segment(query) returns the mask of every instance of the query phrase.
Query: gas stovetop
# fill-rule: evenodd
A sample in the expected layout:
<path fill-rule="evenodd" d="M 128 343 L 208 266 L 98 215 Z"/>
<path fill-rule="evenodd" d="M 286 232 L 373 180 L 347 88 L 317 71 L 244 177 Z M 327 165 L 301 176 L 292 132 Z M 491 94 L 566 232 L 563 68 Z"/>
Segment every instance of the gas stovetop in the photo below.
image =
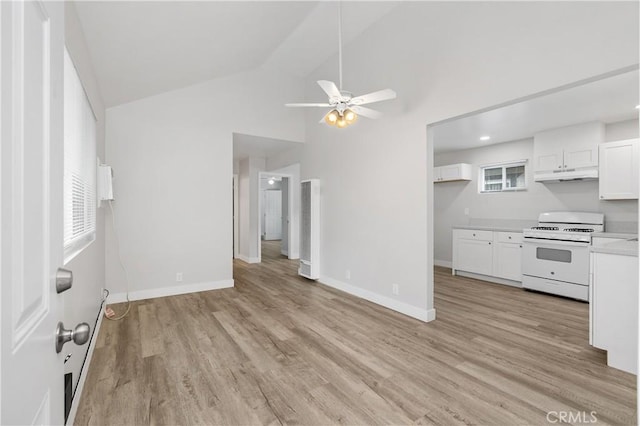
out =
<path fill-rule="evenodd" d="M 552 212 L 539 214 L 539 225 L 523 230 L 523 237 L 530 240 L 535 239 L 590 243 L 592 232 L 600 232 L 604 231 L 604 215 L 596 213 L 568 212 Z"/>

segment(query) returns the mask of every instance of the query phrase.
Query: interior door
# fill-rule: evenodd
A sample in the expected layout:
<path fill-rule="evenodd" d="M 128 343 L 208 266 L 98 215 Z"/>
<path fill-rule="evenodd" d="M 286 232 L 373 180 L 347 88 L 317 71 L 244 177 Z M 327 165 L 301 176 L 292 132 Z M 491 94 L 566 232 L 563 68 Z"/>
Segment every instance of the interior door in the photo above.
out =
<path fill-rule="evenodd" d="M 280 240 L 282 237 L 282 205 L 281 190 L 268 190 L 264 191 L 265 195 L 264 212 L 264 221 L 265 225 L 264 232 L 264 240 Z"/>
<path fill-rule="evenodd" d="M 64 423 L 63 360 L 55 351 L 55 329 L 61 310 L 61 297 L 55 291 L 55 276 L 57 268 L 62 265 L 63 97 L 64 4 L 60 2 L 0 2 L 0 68 L 1 84 L 0 128 L 2 142 L 0 154 L 1 244 L 0 252 L 2 284 L 0 288 L 1 359 L 0 424 L 60 424 Z"/>
<path fill-rule="evenodd" d="M 281 231 L 281 254 L 282 254 L 288 257 L 289 253 L 289 221 L 290 223 L 289 214 L 289 178 L 283 177 L 281 183 L 281 202 L 282 220 Z"/>

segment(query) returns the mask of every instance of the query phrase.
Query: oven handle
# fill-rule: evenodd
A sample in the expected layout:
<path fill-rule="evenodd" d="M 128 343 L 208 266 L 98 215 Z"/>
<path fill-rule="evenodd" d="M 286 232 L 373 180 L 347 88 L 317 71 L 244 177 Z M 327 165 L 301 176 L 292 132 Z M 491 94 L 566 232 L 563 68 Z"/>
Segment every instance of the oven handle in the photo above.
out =
<path fill-rule="evenodd" d="M 567 241 L 546 239 L 532 238 L 524 237 L 522 242 L 534 245 L 550 245 L 563 246 L 568 247 L 566 246 L 579 247 L 589 247 L 591 243 L 585 242 Z"/>

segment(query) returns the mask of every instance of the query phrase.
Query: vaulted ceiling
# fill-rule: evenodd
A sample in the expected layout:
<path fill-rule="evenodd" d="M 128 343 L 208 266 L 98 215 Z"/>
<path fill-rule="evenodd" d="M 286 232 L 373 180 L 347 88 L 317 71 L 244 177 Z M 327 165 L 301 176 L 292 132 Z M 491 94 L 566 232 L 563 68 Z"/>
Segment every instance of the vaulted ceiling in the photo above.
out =
<path fill-rule="evenodd" d="M 94 1 L 74 3 L 81 23 L 106 107 L 113 106 L 211 79 L 264 67 L 301 77 L 310 73 L 337 51 L 337 2 L 315 2 L 311 1 L 289 2 L 276 1 L 230 2 L 134 2 Z M 344 2 L 343 7 L 343 43 L 348 43 L 399 4 L 395 2 Z"/>

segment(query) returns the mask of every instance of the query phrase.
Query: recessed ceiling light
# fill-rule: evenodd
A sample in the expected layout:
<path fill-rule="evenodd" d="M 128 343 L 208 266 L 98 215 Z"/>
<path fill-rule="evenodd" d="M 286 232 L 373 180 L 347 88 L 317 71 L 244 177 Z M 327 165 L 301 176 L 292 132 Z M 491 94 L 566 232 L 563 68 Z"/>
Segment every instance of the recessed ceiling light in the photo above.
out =
<path fill-rule="evenodd" d="M 480 139 L 480 141 L 485 141 L 490 140 L 490 136 L 482 136 L 478 139 Z"/>

